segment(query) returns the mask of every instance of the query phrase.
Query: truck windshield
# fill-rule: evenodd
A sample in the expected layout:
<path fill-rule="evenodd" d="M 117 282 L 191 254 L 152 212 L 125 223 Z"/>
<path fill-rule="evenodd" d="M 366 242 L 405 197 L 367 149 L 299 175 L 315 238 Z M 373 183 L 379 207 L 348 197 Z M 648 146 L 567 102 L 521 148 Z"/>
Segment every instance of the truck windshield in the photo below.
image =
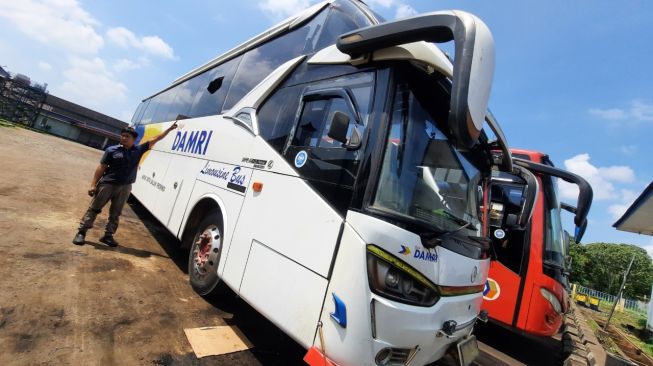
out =
<path fill-rule="evenodd" d="M 414 69 L 414 72 L 399 73 L 395 90 L 392 114 L 384 153 L 379 181 L 373 203 L 374 208 L 429 225 L 436 231 L 459 231 L 463 234 L 474 236 L 481 236 L 481 224 L 479 218 L 479 200 L 482 195 L 480 185 L 481 173 L 451 144 L 446 135 L 442 132 L 446 125 L 449 107 L 449 95 L 442 84 L 429 80 L 429 76 Z M 415 75 L 416 72 L 424 75 Z"/>

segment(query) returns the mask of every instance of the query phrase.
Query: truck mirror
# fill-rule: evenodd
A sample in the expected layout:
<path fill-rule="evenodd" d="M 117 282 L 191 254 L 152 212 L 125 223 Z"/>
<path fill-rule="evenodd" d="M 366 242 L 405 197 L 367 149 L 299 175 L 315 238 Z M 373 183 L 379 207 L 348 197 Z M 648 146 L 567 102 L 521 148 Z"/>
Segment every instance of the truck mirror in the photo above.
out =
<path fill-rule="evenodd" d="M 340 35 L 336 45 L 340 51 L 354 58 L 368 55 L 374 51 L 403 44 L 421 41 L 441 43 L 454 41 L 455 55 L 453 62 L 452 84 L 449 119 L 448 123 L 456 139 L 456 144 L 462 147 L 472 147 L 477 141 L 487 113 L 488 102 L 494 71 L 495 55 L 493 38 L 487 26 L 478 18 L 468 13 L 460 11 L 445 11 L 428 13 L 363 28 Z"/>
<path fill-rule="evenodd" d="M 329 129 L 328 136 L 333 139 L 344 144 L 347 143 L 347 134 L 350 120 L 349 116 L 345 113 L 338 111 L 336 111 L 333 115 L 331 120 Z"/>

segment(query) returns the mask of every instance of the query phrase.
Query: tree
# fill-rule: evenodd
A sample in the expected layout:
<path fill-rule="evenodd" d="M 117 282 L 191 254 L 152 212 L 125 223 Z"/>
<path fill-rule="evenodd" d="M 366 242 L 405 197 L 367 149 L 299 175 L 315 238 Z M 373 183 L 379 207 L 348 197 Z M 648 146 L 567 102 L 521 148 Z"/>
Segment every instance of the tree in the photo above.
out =
<path fill-rule="evenodd" d="M 572 259 L 571 267 L 571 271 L 570 282 L 579 284 L 589 287 L 590 279 L 587 273 L 587 266 L 590 261 L 587 255 L 586 246 L 576 242 L 572 239 L 570 239 L 570 246 L 569 253 Z"/>
<path fill-rule="evenodd" d="M 631 258 L 635 256 L 631 272 L 627 280 L 624 295 L 626 297 L 643 299 L 649 295 L 653 281 L 653 265 L 651 258 L 643 248 L 633 245 L 626 244 L 594 243 L 585 245 L 570 243 L 570 254 L 573 259 L 571 281 L 604 292 L 616 295 L 625 271 Z"/>

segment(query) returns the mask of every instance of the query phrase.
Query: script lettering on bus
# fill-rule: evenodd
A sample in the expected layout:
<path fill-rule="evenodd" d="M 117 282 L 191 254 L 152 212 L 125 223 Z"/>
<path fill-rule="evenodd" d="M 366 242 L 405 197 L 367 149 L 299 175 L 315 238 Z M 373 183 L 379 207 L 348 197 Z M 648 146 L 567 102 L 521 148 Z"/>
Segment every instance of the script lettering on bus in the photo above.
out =
<path fill-rule="evenodd" d="M 200 174 L 212 177 L 226 183 L 227 188 L 243 193 L 246 191 L 246 183 L 248 175 L 246 170 L 239 166 L 231 167 L 222 166 L 216 167 L 209 167 L 208 165 L 200 171 Z"/>
<path fill-rule="evenodd" d="M 190 153 L 194 154 L 205 155 L 207 151 L 212 135 L 212 131 L 200 130 L 202 131 L 177 131 L 175 138 L 172 145 L 172 150 Z"/>

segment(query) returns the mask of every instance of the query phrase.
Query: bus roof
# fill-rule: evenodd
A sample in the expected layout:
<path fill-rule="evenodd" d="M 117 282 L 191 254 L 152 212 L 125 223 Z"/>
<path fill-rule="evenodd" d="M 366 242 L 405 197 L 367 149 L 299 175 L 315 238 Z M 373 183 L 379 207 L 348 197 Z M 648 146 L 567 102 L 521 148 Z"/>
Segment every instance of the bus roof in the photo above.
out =
<path fill-rule="evenodd" d="M 292 16 L 250 39 L 191 71 L 178 77 L 172 84 L 144 99 L 144 101 L 163 92 L 191 78 L 224 62 L 236 57 L 257 46 L 264 43 L 269 40 L 294 29 L 311 19 L 316 15 L 325 7 L 336 0 L 325 0 L 306 9 L 298 14 Z"/>

